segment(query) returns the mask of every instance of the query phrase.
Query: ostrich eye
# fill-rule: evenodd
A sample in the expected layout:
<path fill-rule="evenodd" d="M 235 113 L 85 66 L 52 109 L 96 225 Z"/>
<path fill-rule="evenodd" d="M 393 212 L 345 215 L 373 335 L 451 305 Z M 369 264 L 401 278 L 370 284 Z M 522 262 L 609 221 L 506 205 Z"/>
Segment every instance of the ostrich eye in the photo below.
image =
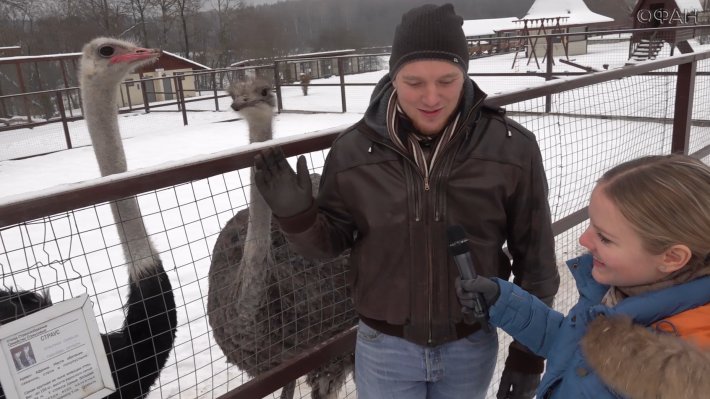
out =
<path fill-rule="evenodd" d="M 102 56 L 104 57 L 108 57 L 112 56 L 115 52 L 115 50 L 113 47 L 109 46 L 103 46 L 98 49 L 98 53 Z"/>
<path fill-rule="evenodd" d="M 261 94 L 261 96 L 266 97 L 269 91 L 269 89 L 267 88 L 263 88 Z"/>

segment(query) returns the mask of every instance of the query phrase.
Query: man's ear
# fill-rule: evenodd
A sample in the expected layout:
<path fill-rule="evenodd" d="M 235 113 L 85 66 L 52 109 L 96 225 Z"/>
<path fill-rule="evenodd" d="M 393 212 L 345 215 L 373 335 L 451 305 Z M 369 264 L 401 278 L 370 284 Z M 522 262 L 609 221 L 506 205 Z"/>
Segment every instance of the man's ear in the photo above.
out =
<path fill-rule="evenodd" d="M 692 251 L 686 245 L 680 244 L 676 244 L 667 249 L 661 256 L 661 263 L 658 267 L 661 272 L 667 273 L 671 273 L 684 267 L 692 257 Z"/>

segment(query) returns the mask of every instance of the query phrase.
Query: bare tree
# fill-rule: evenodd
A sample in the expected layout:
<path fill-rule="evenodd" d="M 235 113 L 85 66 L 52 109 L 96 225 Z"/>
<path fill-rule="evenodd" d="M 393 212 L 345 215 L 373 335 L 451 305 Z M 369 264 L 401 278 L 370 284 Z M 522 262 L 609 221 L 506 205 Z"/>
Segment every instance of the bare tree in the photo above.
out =
<path fill-rule="evenodd" d="M 189 58 L 190 56 L 189 36 L 188 32 L 187 19 L 190 14 L 197 12 L 201 7 L 203 3 L 203 0 L 176 0 L 176 4 L 181 23 L 182 30 L 184 42 L 184 50 L 185 56 Z"/>
<path fill-rule="evenodd" d="M 217 48 L 215 49 L 217 60 L 217 65 L 227 66 L 233 61 L 230 55 L 233 51 L 233 36 L 230 31 L 230 26 L 233 26 L 234 14 L 238 5 L 234 0 L 210 0 L 211 3 L 215 10 L 217 18 L 216 36 L 217 40 Z"/>
<path fill-rule="evenodd" d="M 133 16 L 134 23 L 139 27 L 140 33 L 140 42 L 145 46 L 150 47 L 150 41 L 147 33 L 146 24 L 146 14 L 154 5 L 152 0 L 126 0 L 125 7 L 130 11 Z"/>
<path fill-rule="evenodd" d="M 168 43 L 169 32 L 178 12 L 177 7 L 177 0 L 153 0 L 155 6 L 155 10 L 158 12 L 159 24 L 159 43 Z"/>

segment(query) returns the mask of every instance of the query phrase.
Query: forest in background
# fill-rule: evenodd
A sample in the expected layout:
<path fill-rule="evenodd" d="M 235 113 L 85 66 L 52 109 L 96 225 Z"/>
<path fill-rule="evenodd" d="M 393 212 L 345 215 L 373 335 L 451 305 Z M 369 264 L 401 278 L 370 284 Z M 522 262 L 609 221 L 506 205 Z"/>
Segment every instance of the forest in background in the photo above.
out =
<path fill-rule="evenodd" d="M 279 57 L 294 54 L 338 49 L 389 46 L 395 28 L 403 12 L 417 5 L 428 3 L 443 3 L 448 1 L 420 0 L 293 0 L 264 5 L 250 6 L 242 0 L 0 0 L 0 46 L 21 46 L 21 55 L 33 55 L 78 52 L 84 43 L 98 36 L 114 36 L 133 40 L 146 47 L 156 47 L 188 57 L 211 67 L 225 67 L 234 62 L 247 59 Z M 524 15 L 535 0 L 448 0 L 465 19 L 495 18 Z M 586 0 L 588 7 L 593 11 L 615 18 L 617 26 L 630 24 L 629 12 L 634 0 Z"/>

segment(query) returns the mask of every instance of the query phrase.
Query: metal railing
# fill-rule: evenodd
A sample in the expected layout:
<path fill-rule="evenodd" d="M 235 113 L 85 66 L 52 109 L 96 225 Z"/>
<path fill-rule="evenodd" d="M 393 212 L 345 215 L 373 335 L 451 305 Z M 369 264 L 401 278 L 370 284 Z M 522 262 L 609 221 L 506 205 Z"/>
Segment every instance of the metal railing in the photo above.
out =
<path fill-rule="evenodd" d="M 122 100 L 126 106 L 119 108 L 118 113 L 147 112 L 162 110 L 180 113 L 185 126 L 189 123 L 190 104 L 200 102 L 214 102 L 214 111 L 220 111 L 219 100 L 228 96 L 223 92 L 232 82 L 249 77 L 257 76 L 272 82 L 276 91 L 278 111 L 298 111 L 283 106 L 284 89 L 300 86 L 294 71 L 312 63 L 319 65 L 325 62 L 335 67 L 331 71 L 340 78 L 337 83 L 311 82 L 310 87 L 338 87 L 341 101 L 340 112 L 347 112 L 349 108 L 346 90 L 362 86 L 374 86 L 377 82 L 359 83 L 347 82 L 344 75 L 372 69 L 376 62 L 371 61 L 387 54 L 374 53 L 340 56 L 327 59 L 311 58 L 274 62 L 268 65 L 228 68 L 170 76 L 149 78 L 123 83 Z M 18 104 L 14 108 L 24 109 L 24 115 L 0 125 L 0 134 L 7 131 L 32 128 L 55 123 L 61 126 L 65 149 L 73 148 L 69 123 L 83 118 L 80 95 L 77 87 L 0 96 L 0 109 L 7 109 L 6 102 Z M 526 43 L 538 40 L 545 43 L 546 52 L 540 55 L 544 62 L 544 69 L 523 72 L 479 71 L 468 74 L 475 78 L 485 78 L 506 76 L 527 78 L 534 77 L 547 81 L 559 78 L 581 75 L 604 69 L 579 64 L 562 57 L 560 62 L 576 67 L 579 71 L 555 71 L 554 42 L 582 36 L 586 38 L 619 34 L 643 35 L 648 34 L 662 36 L 680 30 L 692 29 L 697 32 L 706 32 L 710 30 L 710 25 L 697 25 L 690 27 L 675 27 L 607 30 L 603 31 L 559 33 L 542 35 L 515 36 L 484 39 L 491 41 L 502 41 L 519 43 L 514 52 L 526 51 Z M 135 84 L 140 86 L 140 99 L 134 97 L 128 87 Z M 171 89 L 156 90 L 149 87 L 164 87 L 160 82 L 169 80 Z M 166 96 L 174 99 L 162 101 L 149 101 L 155 96 Z M 346 65 L 346 61 L 352 64 L 362 64 L 371 69 L 354 68 Z M 48 151 L 39 149 L 22 157 L 43 154 Z M 184 80 L 190 78 L 194 83 L 194 88 L 184 86 Z M 707 76 L 709 71 L 698 71 L 695 76 Z M 549 97 L 545 111 L 550 112 Z M 481 57 L 497 54 L 482 54 Z M 654 72 L 670 74 L 675 72 Z"/>

